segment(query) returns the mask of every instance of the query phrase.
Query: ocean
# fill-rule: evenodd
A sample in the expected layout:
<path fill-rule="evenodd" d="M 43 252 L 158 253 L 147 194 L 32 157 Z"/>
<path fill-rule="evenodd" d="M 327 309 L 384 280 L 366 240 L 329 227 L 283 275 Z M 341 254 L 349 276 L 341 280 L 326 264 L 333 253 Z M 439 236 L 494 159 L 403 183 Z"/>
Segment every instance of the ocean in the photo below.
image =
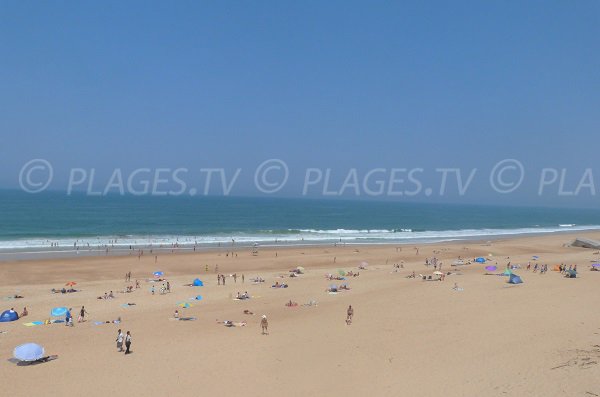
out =
<path fill-rule="evenodd" d="M 171 247 L 176 243 L 180 248 L 224 246 L 235 241 L 235 246 L 347 243 L 345 244 L 417 243 L 475 239 L 490 239 L 504 236 L 600 229 L 600 211 L 588 209 L 566 209 L 506 207 L 478 205 L 431 204 L 361 201 L 268 198 L 218 197 L 87 196 L 80 194 L 67 195 L 63 192 L 46 192 L 39 194 L 29 194 L 17 191 L 0 191 L 0 252 L 100 251 L 106 248 L 128 250 L 130 246 L 137 248 L 150 247 Z"/>

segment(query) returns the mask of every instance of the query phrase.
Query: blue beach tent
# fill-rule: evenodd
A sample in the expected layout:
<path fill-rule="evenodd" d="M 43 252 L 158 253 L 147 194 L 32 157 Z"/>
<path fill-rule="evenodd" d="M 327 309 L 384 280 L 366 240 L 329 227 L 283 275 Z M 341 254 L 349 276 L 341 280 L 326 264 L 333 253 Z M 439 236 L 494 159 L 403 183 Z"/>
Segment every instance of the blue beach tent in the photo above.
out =
<path fill-rule="evenodd" d="M 486 259 L 482 257 L 479 257 L 475 259 L 475 262 L 480 263 L 485 263 L 486 261 Z"/>
<path fill-rule="evenodd" d="M 5 310 L 0 316 L 0 322 L 10 322 L 18 320 L 19 318 L 18 313 L 13 310 Z"/>
<path fill-rule="evenodd" d="M 193 281 L 192 285 L 196 287 L 199 286 L 203 286 L 203 282 L 198 278 L 197 278 Z"/>
<path fill-rule="evenodd" d="M 509 278 L 508 283 L 514 284 L 518 284 L 523 283 L 522 279 L 517 275 L 515 274 L 511 274 Z"/>

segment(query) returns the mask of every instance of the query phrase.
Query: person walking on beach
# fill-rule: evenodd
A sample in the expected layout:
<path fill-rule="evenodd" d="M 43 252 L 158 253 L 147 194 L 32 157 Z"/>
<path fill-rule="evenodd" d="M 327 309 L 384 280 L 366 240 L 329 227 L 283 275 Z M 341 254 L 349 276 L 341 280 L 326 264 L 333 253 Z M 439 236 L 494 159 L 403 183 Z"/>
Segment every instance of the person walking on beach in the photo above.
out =
<path fill-rule="evenodd" d="M 65 325 L 68 326 L 73 326 L 72 319 L 71 310 L 73 310 L 69 308 L 66 313 L 65 316 Z"/>
<path fill-rule="evenodd" d="M 268 335 L 268 322 L 267 317 L 266 315 L 262 315 L 261 322 L 262 335 Z"/>
<path fill-rule="evenodd" d="M 130 348 L 132 340 L 130 332 L 131 331 L 127 331 L 127 333 L 125 337 L 125 343 L 126 349 L 125 354 L 130 354 Z"/>
<path fill-rule="evenodd" d="M 124 336 L 121 329 L 119 329 L 118 332 L 116 340 L 117 346 L 119 352 L 123 352 L 123 346 Z"/>
<path fill-rule="evenodd" d="M 80 320 L 77 322 L 84 322 L 85 320 L 85 314 L 87 314 L 87 312 L 84 307 L 83 305 L 80 310 L 80 315 L 78 320 Z"/>
<path fill-rule="evenodd" d="M 354 311 L 351 305 L 350 304 L 347 310 L 347 316 L 346 321 L 347 325 L 350 325 L 352 322 Z"/>

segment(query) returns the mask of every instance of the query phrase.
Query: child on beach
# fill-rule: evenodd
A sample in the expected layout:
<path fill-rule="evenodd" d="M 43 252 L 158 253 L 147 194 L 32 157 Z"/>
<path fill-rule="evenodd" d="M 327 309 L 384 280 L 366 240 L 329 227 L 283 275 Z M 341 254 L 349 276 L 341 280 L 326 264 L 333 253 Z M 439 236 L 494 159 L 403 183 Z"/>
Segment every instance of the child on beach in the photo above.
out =
<path fill-rule="evenodd" d="M 267 316 L 265 315 L 263 315 L 261 321 L 262 336 L 263 335 L 268 335 L 268 325 Z"/>

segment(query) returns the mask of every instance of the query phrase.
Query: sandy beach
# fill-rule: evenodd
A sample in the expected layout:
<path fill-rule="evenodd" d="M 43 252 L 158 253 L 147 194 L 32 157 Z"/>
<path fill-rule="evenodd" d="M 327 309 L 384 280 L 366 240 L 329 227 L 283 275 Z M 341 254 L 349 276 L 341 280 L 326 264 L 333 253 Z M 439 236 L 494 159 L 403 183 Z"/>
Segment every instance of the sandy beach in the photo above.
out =
<path fill-rule="evenodd" d="M 417 246 L 405 245 L 296 247 L 260 250 L 256 256 L 249 249 L 190 253 L 131 256 L 1 262 L 0 272 L 1 311 L 14 307 L 18 313 L 26 306 L 30 314 L 14 322 L 0 323 L 0 379 L 6 396 L 27 396 L 36 394 L 105 396 L 110 395 L 156 396 L 169 395 L 321 396 L 333 393 L 354 396 L 374 395 L 443 396 L 600 396 L 600 322 L 597 305 L 600 272 L 590 272 L 591 261 L 599 257 L 593 250 L 566 246 L 576 235 L 555 234 L 546 236 L 524 237 L 487 242 L 460 242 Z M 14 347 L 25 342 L 40 343 L 57 360 L 23 367 L 10 360 Z M 76 325 L 68 327 L 61 323 L 25 327 L 28 322 L 48 320 L 52 307 L 72 307 Z M 503 276 L 484 275 L 484 266 L 497 264 L 500 273 L 509 261 L 522 267 L 514 270 L 525 283 L 511 286 Z M 406 277 L 413 273 L 431 275 L 435 269 L 424 261 L 434 256 L 443 263 L 444 281 L 426 281 Z M 118 329 L 132 332 L 132 355 L 117 352 L 115 341 Z M 578 265 L 578 277 L 571 280 L 552 270 L 554 264 Z M 162 282 L 150 283 L 156 270 L 163 271 L 173 291 L 161 295 Z M 537 263 L 550 265 L 547 274 L 525 270 L 533 255 L 539 256 Z M 481 256 L 488 258 L 488 263 L 451 266 L 459 256 L 468 260 Z M 325 274 L 339 275 L 339 270 L 357 272 L 361 275 L 340 280 L 327 280 Z M 51 288 L 61 289 L 68 281 L 76 281 L 77 293 L 51 293 Z M 326 291 L 331 284 L 347 283 L 350 290 L 331 294 Z M 260 321 L 263 314 L 269 319 L 269 335 L 261 335 Z M 77 317 L 82 304 L 88 312 L 87 321 L 77 324 Z M 346 324 L 346 309 L 351 304 L 355 313 L 351 325 Z M 290 279 L 288 270 L 302 266 L 305 273 Z M 121 292 L 138 279 L 141 287 L 128 294 Z M 196 317 L 195 321 L 174 320 L 175 309 L 183 317 Z M 197 277 L 203 281 L 203 287 L 185 287 Z M 217 284 L 217 272 L 227 275 L 225 286 Z M 234 300 L 238 293 L 247 291 L 252 299 Z M 600 232 L 577 233 L 598 240 Z M 115 299 L 96 299 L 113 290 Z M 270 288 L 275 283 L 287 283 L 289 288 Z M 224 327 L 224 320 L 232 321 L 237 327 Z M 260 275 L 265 283 L 249 281 Z M 123 281 L 130 270 L 132 283 Z M 188 309 L 177 305 L 184 302 L 192 304 Z M 105 322 L 121 318 L 120 324 Z M 17 293 L 25 298 L 9 299 Z M 286 307 L 290 300 L 299 306 Z M 357 268 L 366 261 L 366 269 Z"/>

